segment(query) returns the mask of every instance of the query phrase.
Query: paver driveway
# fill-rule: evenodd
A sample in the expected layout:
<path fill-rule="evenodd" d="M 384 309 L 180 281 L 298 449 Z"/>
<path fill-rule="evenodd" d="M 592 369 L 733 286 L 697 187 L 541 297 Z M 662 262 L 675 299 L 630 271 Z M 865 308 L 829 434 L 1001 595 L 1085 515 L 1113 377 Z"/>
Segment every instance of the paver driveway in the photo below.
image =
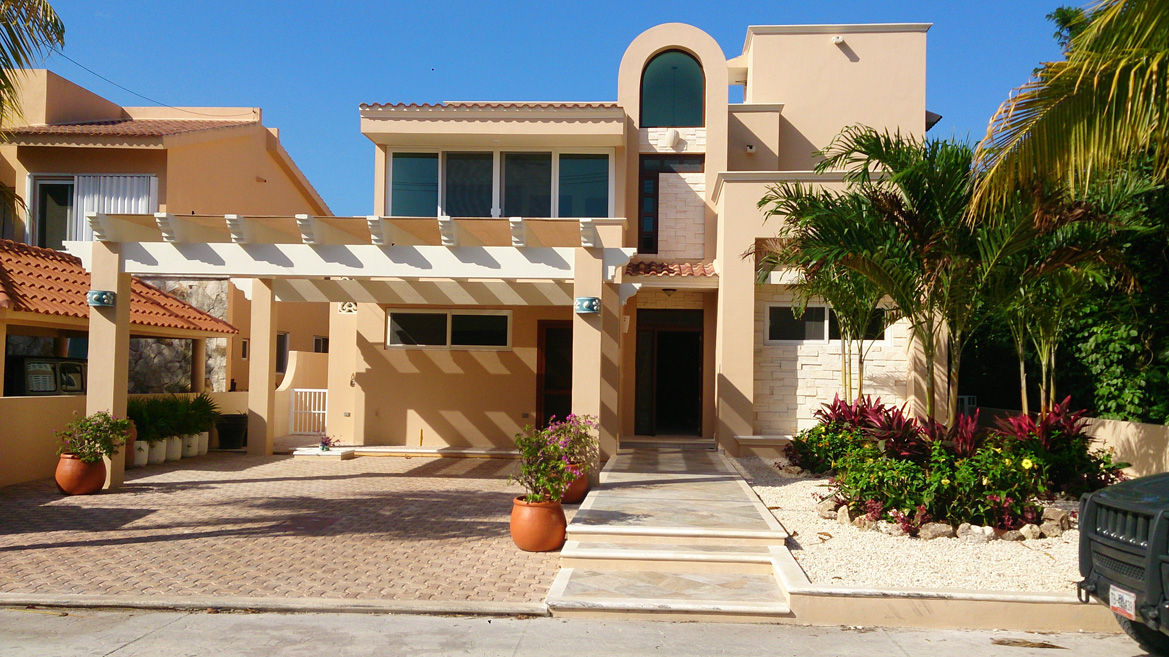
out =
<path fill-rule="evenodd" d="M 0 592 L 46 594 L 302 597 L 454 601 L 542 602 L 558 569 L 558 553 L 534 554 L 521 552 L 511 543 L 508 527 L 511 499 L 520 489 L 504 480 L 515 465 L 514 460 L 366 457 L 343 462 L 213 453 L 204 457 L 128 471 L 124 489 L 88 496 L 64 497 L 50 480 L 0 489 Z"/>

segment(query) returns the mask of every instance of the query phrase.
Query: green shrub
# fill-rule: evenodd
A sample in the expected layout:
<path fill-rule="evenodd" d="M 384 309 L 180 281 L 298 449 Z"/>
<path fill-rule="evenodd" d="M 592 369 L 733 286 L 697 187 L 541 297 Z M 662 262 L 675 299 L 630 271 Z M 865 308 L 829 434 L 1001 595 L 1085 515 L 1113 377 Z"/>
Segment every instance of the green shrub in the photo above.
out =
<path fill-rule="evenodd" d="M 66 425 L 65 429 L 56 433 L 60 443 L 57 454 L 71 454 L 84 463 L 97 463 L 104 457 L 114 456 L 118 447 L 125 443 L 129 430 L 129 420 L 125 418 L 115 418 L 110 413 L 102 411 L 84 417 L 75 419 Z"/>
<path fill-rule="evenodd" d="M 785 451 L 788 458 L 793 464 L 816 473 L 826 473 L 834 470 L 834 464 L 848 454 L 856 450 L 875 451 L 875 444 L 865 439 L 860 431 L 838 423 L 818 425 L 795 436 Z"/>

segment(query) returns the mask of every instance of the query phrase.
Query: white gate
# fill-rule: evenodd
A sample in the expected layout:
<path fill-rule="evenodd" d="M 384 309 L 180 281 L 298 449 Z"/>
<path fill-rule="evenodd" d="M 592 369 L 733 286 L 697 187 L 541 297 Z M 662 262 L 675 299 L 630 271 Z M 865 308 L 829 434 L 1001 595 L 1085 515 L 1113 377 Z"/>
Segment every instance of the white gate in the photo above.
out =
<path fill-rule="evenodd" d="M 289 431 L 291 435 L 324 435 L 326 430 L 327 389 L 291 389 L 290 408 Z"/>

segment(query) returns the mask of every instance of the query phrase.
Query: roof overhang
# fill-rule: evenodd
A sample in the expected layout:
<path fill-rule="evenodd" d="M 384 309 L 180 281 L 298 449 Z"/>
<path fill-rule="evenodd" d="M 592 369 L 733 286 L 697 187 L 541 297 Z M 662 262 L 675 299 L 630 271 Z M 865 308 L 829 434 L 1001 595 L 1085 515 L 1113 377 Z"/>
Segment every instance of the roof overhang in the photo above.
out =
<path fill-rule="evenodd" d="M 616 105 L 580 105 L 512 104 L 497 106 L 455 103 L 443 105 L 401 106 L 363 106 L 360 112 L 362 133 L 374 143 L 391 147 L 526 147 L 556 146 L 573 147 L 614 147 L 623 145 L 625 138 L 625 112 Z"/>

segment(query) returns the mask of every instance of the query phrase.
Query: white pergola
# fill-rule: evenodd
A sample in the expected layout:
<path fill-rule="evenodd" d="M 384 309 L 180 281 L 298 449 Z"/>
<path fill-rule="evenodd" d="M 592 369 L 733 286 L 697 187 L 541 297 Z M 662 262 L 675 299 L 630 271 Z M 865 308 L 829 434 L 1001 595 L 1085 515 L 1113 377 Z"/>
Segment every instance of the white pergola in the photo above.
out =
<path fill-rule="evenodd" d="M 91 308 L 88 412 L 125 413 L 129 335 L 129 280 L 131 275 L 238 279 L 251 300 L 251 357 L 249 361 L 249 453 L 272 453 L 275 376 L 275 303 L 282 301 L 343 302 L 391 304 L 572 306 L 579 299 L 597 300 L 599 311 L 573 313 L 573 411 L 599 417 L 602 451 L 614 453 L 619 432 L 618 400 L 620 308 L 639 286 L 621 282 L 622 270 L 636 249 L 624 247 L 624 218 L 571 219 L 485 218 L 318 217 L 306 215 L 262 217 L 155 214 L 141 215 L 91 213 L 86 216 L 94 236 L 94 242 L 67 242 L 66 247 L 91 272 L 92 290 L 115 291 L 113 306 Z M 121 459 L 110 461 L 107 488 L 122 484 Z"/>

